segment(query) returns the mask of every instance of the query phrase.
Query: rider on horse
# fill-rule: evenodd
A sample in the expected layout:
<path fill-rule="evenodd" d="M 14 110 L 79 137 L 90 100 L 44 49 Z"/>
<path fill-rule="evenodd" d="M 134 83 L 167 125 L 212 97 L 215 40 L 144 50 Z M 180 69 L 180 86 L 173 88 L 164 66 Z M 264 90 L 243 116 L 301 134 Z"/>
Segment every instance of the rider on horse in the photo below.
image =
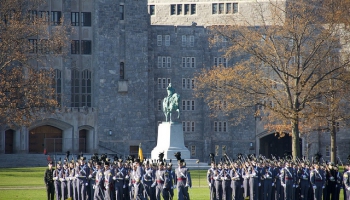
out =
<path fill-rule="evenodd" d="M 176 92 L 175 94 L 175 90 L 171 85 L 171 83 L 170 82 L 167 88 L 166 87 L 168 95 L 168 96 L 164 98 L 163 103 L 163 111 L 166 117 L 166 121 L 168 121 L 168 114 L 169 116 L 169 121 L 171 121 L 171 112 L 173 111 L 177 111 L 178 113 L 178 119 L 179 117 L 179 108 L 180 94 L 179 96 Z"/>

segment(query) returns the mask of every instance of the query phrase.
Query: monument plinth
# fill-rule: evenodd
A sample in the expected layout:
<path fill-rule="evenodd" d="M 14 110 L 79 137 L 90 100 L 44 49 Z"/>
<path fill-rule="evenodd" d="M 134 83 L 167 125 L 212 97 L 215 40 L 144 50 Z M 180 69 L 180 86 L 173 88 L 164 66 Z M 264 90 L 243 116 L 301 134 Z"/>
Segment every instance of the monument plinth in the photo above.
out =
<path fill-rule="evenodd" d="M 152 160 L 154 159 L 158 159 L 159 153 L 165 152 L 164 153 L 164 158 L 167 159 L 175 159 L 174 154 L 177 152 L 181 152 L 181 157 L 184 159 L 188 159 L 190 158 L 190 154 L 189 150 L 185 147 L 184 142 L 184 136 L 182 128 L 182 124 L 178 123 L 170 122 L 162 122 L 158 127 L 158 131 L 157 146 L 152 150 L 151 155 Z"/>

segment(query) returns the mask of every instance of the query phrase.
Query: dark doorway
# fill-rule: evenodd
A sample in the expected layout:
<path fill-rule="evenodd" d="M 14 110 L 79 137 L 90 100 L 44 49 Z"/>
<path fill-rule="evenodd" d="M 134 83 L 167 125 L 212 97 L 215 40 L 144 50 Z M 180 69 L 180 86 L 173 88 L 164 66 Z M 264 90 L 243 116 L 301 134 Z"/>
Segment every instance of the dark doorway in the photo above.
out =
<path fill-rule="evenodd" d="M 15 134 L 14 130 L 9 129 L 11 130 L 6 130 L 5 133 L 5 154 L 11 154 L 13 153 L 14 139 L 14 132 Z"/>
<path fill-rule="evenodd" d="M 267 158 L 272 158 L 273 154 L 276 158 L 280 157 L 284 157 L 286 153 L 291 155 L 292 149 L 292 137 L 287 134 L 286 133 L 284 137 L 278 137 L 280 136 L 274 134 L 270 134 L 260 139 L 260 149 L 259 153 Z M 300 139 L 299 142 L 300 148 L 300 152 L 302 152 L 302 139 Z"/>
<path fill-rule="evenodd" d="M 135 156 L 136 159 L 138 156 L 139 146 L 130 146 L 129 148 L 130 154 L 131 156 Z"/>
<path fill-rule="evenodd" d="M 46 153 L 53 153 L 62 152 L 62 130 L 59 129 L 52 126 L 43 126 L 35 128 L 29 131 L 29 153 L 44 153 L 44 150 L 46 150 Z"/>
<path fill-rule="evenodd" d="M 88 131 L 85 129 L 83 129 L 79 131 L 79 152 L 85 153 L 86 151 L 87 153 L 86 149 L 86 145 L 87 135 Z"/>

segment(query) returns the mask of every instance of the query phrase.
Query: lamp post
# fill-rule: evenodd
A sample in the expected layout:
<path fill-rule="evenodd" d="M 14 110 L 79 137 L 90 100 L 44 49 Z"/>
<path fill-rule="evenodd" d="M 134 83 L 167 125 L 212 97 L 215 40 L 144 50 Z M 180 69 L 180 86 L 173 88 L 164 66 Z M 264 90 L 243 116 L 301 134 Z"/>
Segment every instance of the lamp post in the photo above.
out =
<path fill-rule="evenodd" d="M 198 171 L 197 169 L 198 173 L 199 185 L 200 188 L 200 177 L 199 164 L 199 158 L 196 162 L 198 167 Z"/>

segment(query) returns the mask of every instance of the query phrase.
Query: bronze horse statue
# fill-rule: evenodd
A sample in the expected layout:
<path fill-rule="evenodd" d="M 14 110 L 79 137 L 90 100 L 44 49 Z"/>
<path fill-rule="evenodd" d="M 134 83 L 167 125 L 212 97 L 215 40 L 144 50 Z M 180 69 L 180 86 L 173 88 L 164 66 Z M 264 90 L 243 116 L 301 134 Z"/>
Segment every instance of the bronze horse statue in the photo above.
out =
<path fill-rule="evenodd" d="M 163 112 L 166 118 L 166 122 L 170 121 L 171 123 L 171 114 L 174 110 L 175 111 L 178 113 L 177 119 L 179 119 L 180 115 L 180 109 L 179 111 L 180 103 L 180 95 L 176 93 L 174 93 L 174 89 L 172 88 L 171 87 L 170 83 L 168 89 L 167 87 L 168 92 L 168 96 L 164 98 L 163 103 Z"/>

